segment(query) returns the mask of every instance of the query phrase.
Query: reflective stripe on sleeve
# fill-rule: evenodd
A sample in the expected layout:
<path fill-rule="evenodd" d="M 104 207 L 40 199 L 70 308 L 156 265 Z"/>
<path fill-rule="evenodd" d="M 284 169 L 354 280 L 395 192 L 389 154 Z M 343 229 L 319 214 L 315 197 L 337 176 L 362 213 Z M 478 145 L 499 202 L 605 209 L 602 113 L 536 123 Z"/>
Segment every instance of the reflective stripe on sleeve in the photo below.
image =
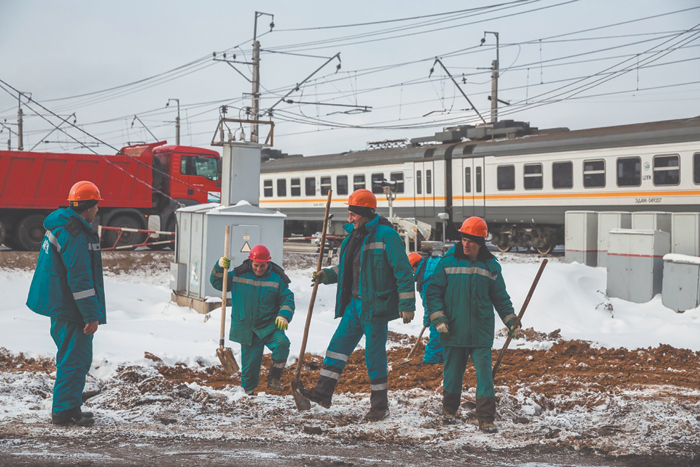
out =
<path fill-rule="evenodd" d="M 73 293 L 73 296 L 74 300 L 78 300 L 90 297 L 95 295 L 95 290 L 93 287 L 92 289 L 86 290 L 79 292 Z"/>
<path fill-rule="evenodd" d="M 281 308 L 280 306 L 280 311 L 281 311 L 285 310 L 293 313 L 293 311 L 291 307 L 287 306 L 282 306 Z"/>
<path fill-rule="evenodd" d="M 321 369 L 320 374 L 320 376 L 322 376 L 333 379 L 338 380 L 340 375 L 339 373 L 330 371 L 325 369 Z"/>
<path fill-rule="evenodd" d="M 429 319 L 432 321 L 439 318 L 444 317 L 445 317 L 445 315 L 443 311 L 438 311 L 429 315 Z"/>
<path fill-rule="evenodd" d="M 407 292 L 399 293 L 398 297 L 400 298 L 398 299 L 408 299 L 415 298 L 415 292 L 411 291 L 412 292 Z"/>
<path fill-rule="evenodd" d="M 490 279 L 495 280 L 497 276 L 496 272 L 492 275 L 488 270 L 478 267 L 450 267 L 445 269 L 446 274 L 478 274 L 486 277 Z"/>
<path fill-rule="evenodd" d="M 62 247 L 59 243 L 57 239 L 52 233 L 51 231 L 47 230 L 46 232 L 46 236 L 47 236 L 50 243 L 54 245 L 54 246 L 60 254 L 60 252 Z"/>
<path fill-rule="evenodd" d="M 91 244 L 88 244 L 88 250 L 96 251 L 100 251 L 101 249 L 101 247 L 99 243 L 95 243 Z"/>
<path fill-rule="evenodd" d="M 330 351 L 327 351 L 326 356 L 328 358 L 330 358 L 343 361 L 343 362 L 347 362 L 347 361 L 349 357 L 350 356 Z"/>
<path fill-rule="evenodd" d="M 370 387 L 371 391 L 377 391 L 388 390 L 388 383 L 384 382 L 386 383 L 376 384 L 370 384 Z"/>
<path fill-rule="evenodd" d="M 216 272 L 216 270 L 215 270 L 211 273 L 216 277 L 218 277 L 223 278 L 223 272 Z"/>
<path fill-rule="evenodd" d="M 512 313 L 503 318 L 503 320 L 504 324 L 508 322 L 509 320 L 513 319 L 517 319 L 517 316 L 514 314 Z"/>

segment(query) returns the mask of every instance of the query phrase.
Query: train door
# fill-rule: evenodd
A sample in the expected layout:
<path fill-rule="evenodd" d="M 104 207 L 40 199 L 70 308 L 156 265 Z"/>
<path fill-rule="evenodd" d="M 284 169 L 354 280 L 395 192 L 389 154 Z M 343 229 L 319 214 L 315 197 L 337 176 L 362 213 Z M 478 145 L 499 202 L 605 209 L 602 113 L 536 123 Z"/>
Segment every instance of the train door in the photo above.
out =
<path fill-rule="evenodd" d="M 434 208 L 435 184 L 435 177 L 434 162 L 418 162 L 414 163 L 415 197 L 414 195 L 415 216 L 420 219 L 429 217 L 432 222 Z"/>
<path fill-rule="evenodd" d="M 463 218 L 474 216 L 485 217 L 485 169 L 483 157 L 475 157 L 462 159 L 463 163 L 462 171 L 463 181 L 462 187 L 463 193 L 463 199 L 462 210 Z"/>
<path fill-rule="evenodd" d="M 464 206 L 466 201 L 466 197 L 472 195 L 466 189 L 471 187 L 471 178 L 467 178 L 465 177 L 467 173 L 471 176 L 471 167 L 468 171 L 464 169 L 467 159 L 461 158 L 456 158 L 451 161 L 452 167 L 452 171 L 451 175 L 452 179 L 452 218 L 454 222 L 464 218 Z M 471 206 L 471 197 L 469 200 Z"/>

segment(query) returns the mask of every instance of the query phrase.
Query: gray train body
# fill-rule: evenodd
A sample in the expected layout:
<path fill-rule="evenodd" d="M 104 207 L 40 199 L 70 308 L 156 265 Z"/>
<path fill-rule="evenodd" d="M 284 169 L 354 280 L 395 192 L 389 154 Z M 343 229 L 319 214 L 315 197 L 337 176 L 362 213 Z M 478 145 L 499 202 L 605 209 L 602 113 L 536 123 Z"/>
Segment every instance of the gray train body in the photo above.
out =
<path fill-rule="evenodd" d="M 286 214 L 285 235 L 308 235 L 320 230 L 328 187 L 333 189 L 332 228 L 334 233 L 345 234 L 340 227 L 347 221 L 347 196 L 356 188 L 373 189 L 373 180 L 392 179 L 398 182 L 394 211 L 400 217 L 415 218 L 433 225 L 436 235 L 441 235 L 442 221 L 436 216 L 443 212 L 449 215 L 447 235 L 454 238 L 461 222 L 469 216 L 481 216 L 488 222 L 492 242 L 504 251 L 515 246 L 531 246 L 544 253 L 564 241 L 564 213 L 569 210 L 698 212 L 700 208 L 700 118 L 687 119 L 571 131 L 536 132 L 522 124 L 514 138 L 489 141 L 477 140 L 459 141 L 400 148 L 371 150 L 310 157 L 290 156 L 263 162 L 261 172 L 261 207 L 278 209 Z M 389 214 L 388 203 L 380 188 L 376 188 L 379 214 Z"/>

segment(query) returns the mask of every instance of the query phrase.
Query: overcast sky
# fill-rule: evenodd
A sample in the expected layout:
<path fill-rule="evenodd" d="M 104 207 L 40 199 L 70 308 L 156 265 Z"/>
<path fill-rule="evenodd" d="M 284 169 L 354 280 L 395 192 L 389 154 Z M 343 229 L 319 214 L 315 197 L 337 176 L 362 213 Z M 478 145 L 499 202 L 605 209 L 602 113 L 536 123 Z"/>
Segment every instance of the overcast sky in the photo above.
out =
<path fill-rule="evenodd" d="M 700 3 L 696 0 L 523 0 L 433 1 L 256 1 L 58 1 L 0 0 L 0 81 L 0 123 L 7 125 L 0 133 L 0 148 L 6 149 L 10 130 L 17 132 L 17 99 L 3 89 L 31 93 L 32 103 L 24 99 L 24 150 L 89 152 L 70 137 L 56 130 L 36 112 L 58 125 L 60 121 L 37 104 L 65 117 L 75 113 L 77 124 L 91 136 L 63 124 L 68 133 L 101 154 L 110 154 L 128 143 L 161 140 L 175 143 L 176 102 L 167 99 L 179 99 L 182 124 L 181 144 L 210 147 L 222 104 L 229 106 L 228 117 L 245 117 L 245 107 L 250 105 L 250 67 L 243 63 L 234 65 L 245 77 L 225 63 L 212 61 L 212 51 L 243 62 L 250 60 L 255 11 L 273 14 L 275 27 L 270 31 L 270 15 L 258 18 L 258 35 L 263 51 L 261 58 L 262 109 L 267 109 L 338 52 L 343 66 L 336 72 L 337 59 L 331 61 L 307 82 L 274 109 L 275 147 L 291 154 L 317 155 L 364 149 L 369 141 L 427 136 L 448 126 L 482 121 L 438 63 L 429 75 L 437 55 L 484 119 L 490 122 L 491 62 L 496 56 L 495 32 L 499 33 L 500 63 L 499 98 L 512 104 L 499 106 L 499 118 L 526 121 L 539 128 L 560 127 L 578 129 L 700 116 Z M 12 149 L 17 147 L 17 135 L 11 134 Z"/>

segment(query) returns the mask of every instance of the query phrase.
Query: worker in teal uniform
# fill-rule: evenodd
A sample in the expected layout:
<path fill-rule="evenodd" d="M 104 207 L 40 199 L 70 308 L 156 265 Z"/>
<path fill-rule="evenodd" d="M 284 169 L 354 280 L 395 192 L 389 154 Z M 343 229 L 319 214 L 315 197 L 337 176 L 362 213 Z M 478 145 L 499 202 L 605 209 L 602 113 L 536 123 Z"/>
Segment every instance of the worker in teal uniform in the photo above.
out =
<path fill-rule="evenodd" d="M 512 332 L 517 318 L 507 291 L 499 263 L 486 247 L 485 240 L 488 230 L 486 222 L 478 217 L 469 217 L 460 227 L 461 241 L 450 249 L 439 263 L 427 286 L 427 301 L 430 320 L 440 334 L 440 341 L 444 345 L 443 420 L 447 424 L 456 423 L 456 415 L 460 402 L 464 373 L 470 356 L 475 368 L 477 382 L 476 399 L 476 414 L 480 429 L 486 433 L 494 433 L 498 430 L 495 425 L 496 402 L 492 374 L 491 353 L 494 337 L 494 308 L 503 322 Z"/>
<path fill-rule="evenodd" d="M 423 359 L 423 364 L 434 364 L 443 362 L 444 348 L 440 342 L 439 333 L 431 323 L 430 323 L 425 293 L 427 288 L 427 284 L 441 258 L 440 256 L 432 256 L 425 258 L 419 253 L 414 252 L 409 255 L 409 260 L 414 271 L 414 280 L 416 284 L 416 288 L 419 292 L 424 309 L 423 326 L 429 328 L 429 340 L 426 346 Z"/>
<path fill-rule="evenodd" d="M 52 409 L 52 423 L 56 425 L 76 425 L 85 427 L 94 425 L 93 413 L 81 411 L 82 395 L 87 375 L 92 363 L 93 337 L 100 324 L 106 324 L 106 311 L 100 242 L 91 225 L 98 211 L 98 204 L 101 199 L 99 188 L 90 181 L 79 181 L 71 187 L 68 198 L 69 207 L 59 209 L 48 215 L 44 222 L 46 230 L 26 304 L 32 311 L 51 318 L 51 335 L 57 347 L 56 362 L 56 375 L 53 392 Z"/>

